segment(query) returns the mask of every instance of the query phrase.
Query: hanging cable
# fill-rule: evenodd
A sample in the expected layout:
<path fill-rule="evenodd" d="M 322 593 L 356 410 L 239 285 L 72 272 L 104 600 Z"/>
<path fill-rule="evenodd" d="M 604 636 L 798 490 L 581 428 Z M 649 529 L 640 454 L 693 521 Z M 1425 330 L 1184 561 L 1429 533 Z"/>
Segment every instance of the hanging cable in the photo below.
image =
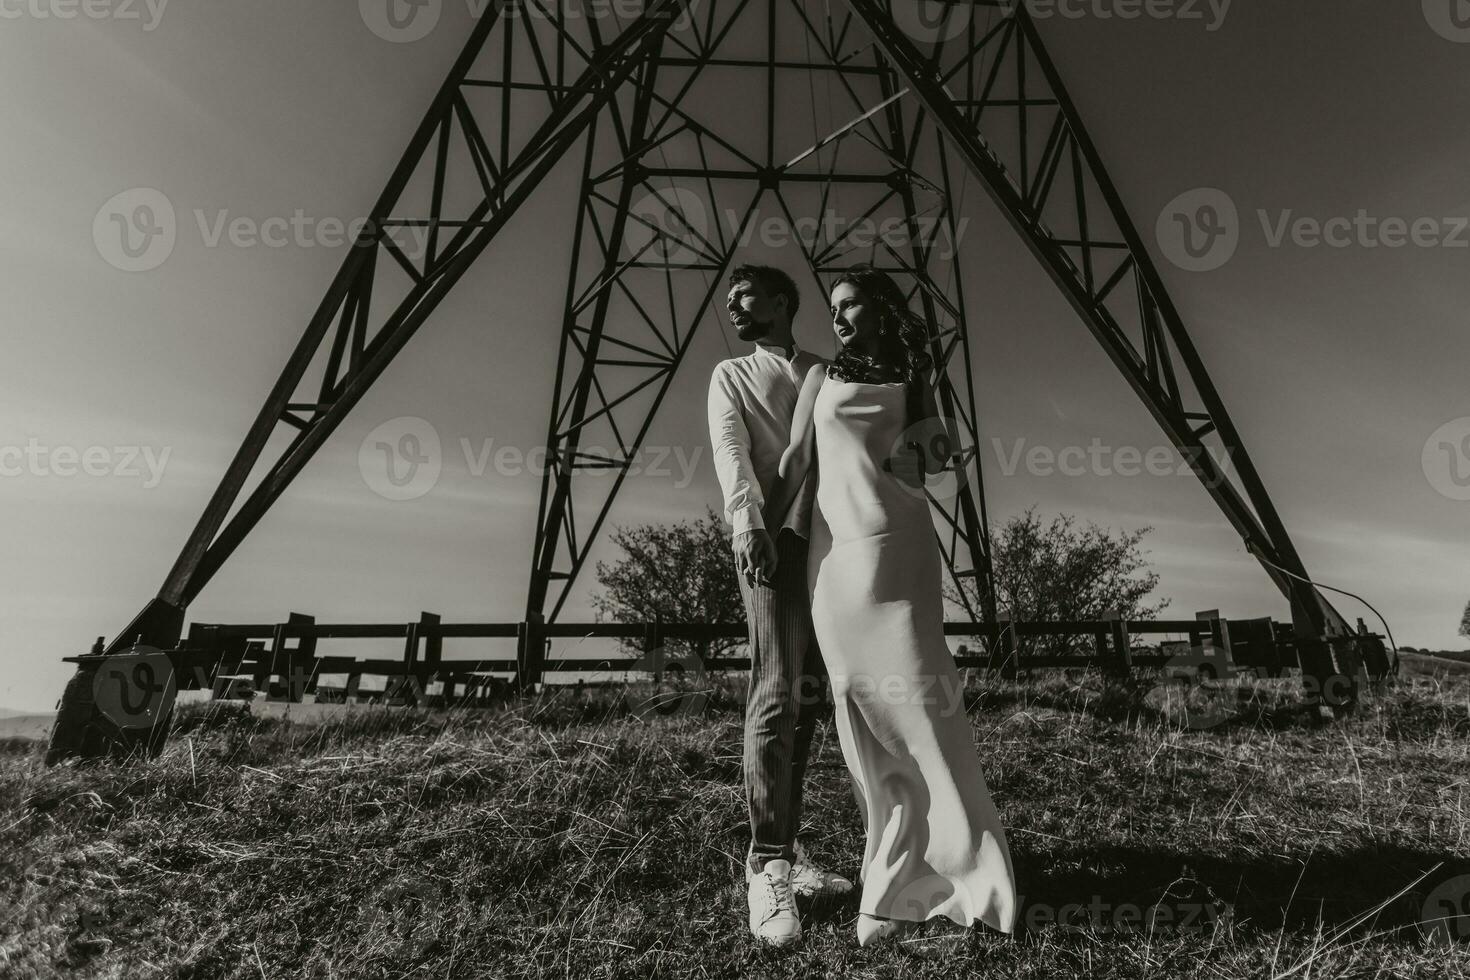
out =
<path fill-rule="evenodd" d="M 1360 602 L 1374 613 L 1383 626 L 1393 652 L 1393 673 L 1396 677 L 1399 672 L 1399 653 L 1387 621 L 1377 609 L 1363 597 L 1345 590 L 1314 582 L 1275 563 L 1260 554 L 1248 540 L 1246 544 L 1247 551 L 1264 564 L 1292 578 L 1316 588 L 1324 589 L 1350 597 Z"/>

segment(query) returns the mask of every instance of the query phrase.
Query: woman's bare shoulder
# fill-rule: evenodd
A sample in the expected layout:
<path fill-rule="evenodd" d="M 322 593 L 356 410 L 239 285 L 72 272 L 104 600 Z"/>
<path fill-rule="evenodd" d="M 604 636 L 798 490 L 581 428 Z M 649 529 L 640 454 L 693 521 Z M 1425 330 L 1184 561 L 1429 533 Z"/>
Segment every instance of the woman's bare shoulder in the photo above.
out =
<path fill-rule="evenodd" d="M 818 358 L 807 370 L 803 380 L 803 386 L 814 386 L 823 382 L 827 376 L 831 362 Z"/>

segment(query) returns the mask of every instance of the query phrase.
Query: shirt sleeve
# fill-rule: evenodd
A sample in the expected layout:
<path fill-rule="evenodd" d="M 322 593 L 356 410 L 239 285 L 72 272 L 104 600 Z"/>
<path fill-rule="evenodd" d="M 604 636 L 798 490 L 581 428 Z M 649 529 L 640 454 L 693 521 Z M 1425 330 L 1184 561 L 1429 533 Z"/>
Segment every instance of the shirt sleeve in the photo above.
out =
<path fill-rule="evenodd" d="M 716 368 L 712 376 L 708 396 L 708 418 L 715 470 L 723 494 L 725 518 L 733 527 L 733 537 L 764 528 L 761 510 L 764 500 L 750 460 L 750 439 L 740 407 L 738 395 L 725 368 L 721 365 Z"/>

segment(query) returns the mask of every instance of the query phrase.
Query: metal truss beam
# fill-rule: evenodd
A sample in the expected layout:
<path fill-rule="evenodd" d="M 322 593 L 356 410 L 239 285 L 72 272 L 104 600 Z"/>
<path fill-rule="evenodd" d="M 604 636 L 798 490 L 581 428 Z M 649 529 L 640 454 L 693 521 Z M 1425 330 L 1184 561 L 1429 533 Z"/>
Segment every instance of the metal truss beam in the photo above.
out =
<path fill-rule="evenodd" d="M 151 645 L 170 646 L 179 639 L 183 611 L 402 348 L 567 151 L 581 137 L 686 6 L 687 0 L 647 0 L 642 13 L 611 38 L 603 39 L 598 21 L 554 5 L 540 17 L 501 17 L 508 3 L 498 0 L 487 8 L 417 129 L 367 221 L 155 599 L 110 645 L 109 654 L 138 639 Z M 283 425 L 293 438 L 231 518 L 230 514 L 270 438 Z M 383 281 L 396 267 L 403 295 L 383 317 L 372 316 Z M 454 176 L 452 159 L 474 191 L 454 213 L 446 193 Z M 427 231 L 422 254 L 415 260 L 394 237 L 395 228 Z M 416 176 L 430 184 L 428 208 L 416 212 L 404 195 Z M 482 53 L 497 32 L 502 44 L 490 44 L 489 76 L 475 74 Z M 323 354 L 326 365 L 313 385 L 306 375 Z M 304 384 L 312 384 L 312 394 L 298 395 Z M 482 92 L 499 96 L 485 104 Z"/>
<path fill-rule="evenodd" d="M 955 15 L 964 18 L 963 32 L 954 32 L 952 21 L 924 45 L 896 25 L 895 8 L 911 0 L 847 0 L 894 67 L 934 119 L 1181 454 L 1291 605 L 1307 671 L 1317 681 L 1316 692 L 1351 684 L 1340 674 L 1325 640 L 1351 634 L 1345 621 L 1307 580 L 1302 562 L 1149 254 L 1023 4 L 1006 1 L 954 3 Z M 1235 480 L 1216 461 L 1204 439 L 1214 438 L 1235 471 Z"/>

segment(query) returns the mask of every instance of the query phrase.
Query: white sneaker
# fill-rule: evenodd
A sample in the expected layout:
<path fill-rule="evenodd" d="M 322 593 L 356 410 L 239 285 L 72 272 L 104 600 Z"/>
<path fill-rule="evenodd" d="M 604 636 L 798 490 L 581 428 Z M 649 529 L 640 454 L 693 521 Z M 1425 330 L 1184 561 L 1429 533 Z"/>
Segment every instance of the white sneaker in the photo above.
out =
<path fill-rule="evenodd" d="M 799 840 L 794 843 L 795 857 L 790 876 L 793 891 L 800 897 L 827 896 L 835 896 L 845 894 L 851 891 L 853 887 L 852 882 L 841 876 L 823 869 L 810 860 Z"/>
<path fill-rule="evenodd" d="M 767 862 L 762 872 L 748 874 L 749 925 L 753 935 L 764 942 L 781 946 L 801 939 L 801 923 L 796 913 L 790 878 L 791 866 L 788 861 L 776 859 Z"/>

